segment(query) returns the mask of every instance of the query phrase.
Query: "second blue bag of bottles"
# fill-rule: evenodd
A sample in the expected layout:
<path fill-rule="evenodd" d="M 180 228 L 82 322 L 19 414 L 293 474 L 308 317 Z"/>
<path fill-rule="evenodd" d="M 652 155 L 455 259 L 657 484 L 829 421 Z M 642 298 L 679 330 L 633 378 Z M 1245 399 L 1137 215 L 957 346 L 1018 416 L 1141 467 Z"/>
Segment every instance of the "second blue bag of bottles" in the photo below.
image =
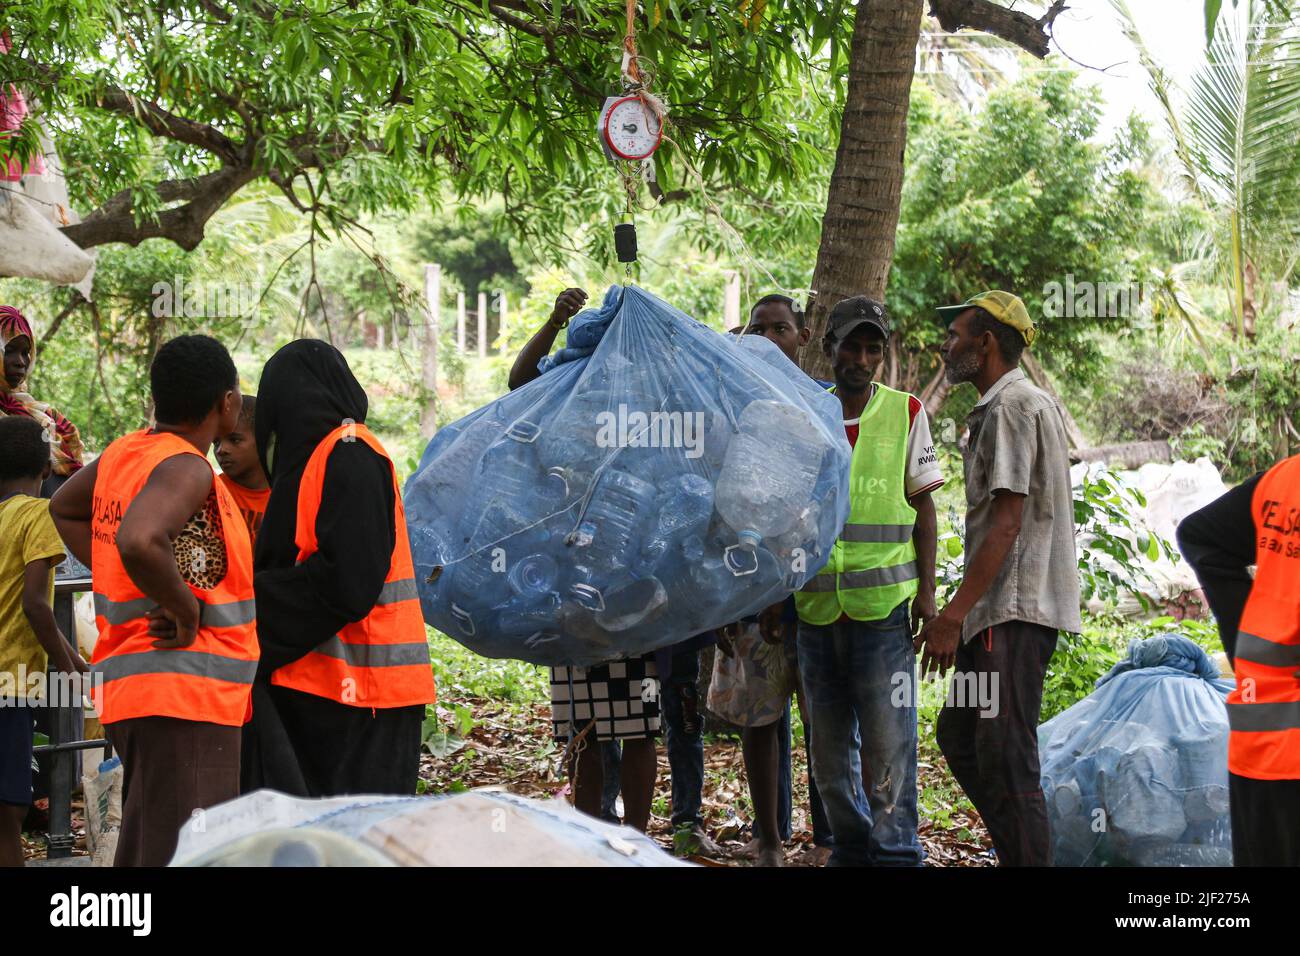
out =
<path fill-rule="evenodd" d="M 423 612 L 427 622 L 483 656 L 582 666 L 639 655 L 753 614 L 802 586 L 826 561 L 848 514 L 849 454 L 840 404 L 763 337 L 720 335 L 636 286 L 613 286 L 599 309 L 584 310 L 570 323 L 566 347 L 541 362 L 542 376 L 443 429 L 430 441 L 403 494 Z"/>

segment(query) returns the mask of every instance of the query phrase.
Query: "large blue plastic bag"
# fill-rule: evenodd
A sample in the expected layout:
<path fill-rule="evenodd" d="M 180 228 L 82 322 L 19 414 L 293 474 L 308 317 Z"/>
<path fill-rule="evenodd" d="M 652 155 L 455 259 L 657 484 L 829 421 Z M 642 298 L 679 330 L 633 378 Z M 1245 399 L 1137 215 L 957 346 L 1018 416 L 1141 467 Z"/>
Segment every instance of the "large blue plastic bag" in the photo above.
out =
<path fill-rule="evenodd" d="M 480 654 L 547 664 L 587 665 L 639 655 L 757 612 L 802 586 L 824 564 L 848 514 L 849 449 L 840 404 L 761 336 L 721 336 L 636 286 L 610 288 L 601 307 L 581 312 L 570 324 L 566 348 L 543 360 L 541 377 L 441 430 L 431 441 L 403 494 L 425 621 Z"/>
<path fill-rule="evenodd" d="M 1056 865 L 1231 866 L 1227 757 L 1228 729 L 1225 700 L 1234 683 L 1221 677 L 1205 651 L 1185 636 L 1172 633 L 1130 642 L 1128 657 L 1100 679 L 1094 693 L 1039 727 L 1041 773 Z"/>

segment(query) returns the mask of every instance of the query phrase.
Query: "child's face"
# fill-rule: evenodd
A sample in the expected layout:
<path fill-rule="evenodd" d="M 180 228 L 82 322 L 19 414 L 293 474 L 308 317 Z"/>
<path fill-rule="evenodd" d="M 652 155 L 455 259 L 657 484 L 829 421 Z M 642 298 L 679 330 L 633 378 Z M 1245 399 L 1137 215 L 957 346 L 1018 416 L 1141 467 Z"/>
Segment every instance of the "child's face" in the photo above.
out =
<path fill-rule="evenodd" d="M 261 467 L 252 431 L 247 422 L 240 421 L 234 430 L 218 439 L 215 445 L 215 455 L 223 471 L 239 484 L 249 485 L 261 483 Z"/>

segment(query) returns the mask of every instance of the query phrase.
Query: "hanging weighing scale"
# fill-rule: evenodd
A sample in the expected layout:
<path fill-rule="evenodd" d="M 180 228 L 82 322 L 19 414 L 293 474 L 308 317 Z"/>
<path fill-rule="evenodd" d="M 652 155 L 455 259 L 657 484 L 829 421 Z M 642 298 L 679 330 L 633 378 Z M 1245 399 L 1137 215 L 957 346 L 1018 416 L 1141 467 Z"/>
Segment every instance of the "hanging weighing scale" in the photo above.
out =
<path fill-rule="evenodd" d="M 633 262 L 638 261 L 635 227 L 631 221 L 636 203 L 636 191 L 641 180 L 647 181 L 655 192 L 654 154 L 663 141 L 666 110 L 662 103 L 649 92 L 651 68 L 637 56 L 635 41 L 635 0 L 627 0 L 627 32 L 624 38 L 622 72 L 625 87 L 623 94 L 607 97 L 598 116 L 597 130 L 604 153 L 618 171 L 626 194 L 626 216 L 629 221 L 617 224 L 614 230 L 617 259 L 626 265 L 626 273 L 630 279 Z"/>
<path fill-rule="evenodd" d="M 645 96 L 634 93 L 607 97 L 599 115 L 597 129 L 605 155 L 618 170 L 627 196 L 626 215 L 630 221 L 634 209 L 637 184 L 643 178 L 653 182 L 654 177 L 653 156 L 663 139 L 663 123 L 659 114 L 648 104 Z M 631 276 L 631 264 L 638 260 L 635 226 L 631 221 L 617 224 L 614 230 L 617 260 L 626 264 L 627 275 Z"/>
<path fill-rule="evenodd" d="M 640 96 L 635 95 L 609 96 L 602 107 L 597 127 L 607 157 L 613 162 L 619 160 L 641 162 L 649 159 L 661 144 L 663 134 L 662 121 Z"/>

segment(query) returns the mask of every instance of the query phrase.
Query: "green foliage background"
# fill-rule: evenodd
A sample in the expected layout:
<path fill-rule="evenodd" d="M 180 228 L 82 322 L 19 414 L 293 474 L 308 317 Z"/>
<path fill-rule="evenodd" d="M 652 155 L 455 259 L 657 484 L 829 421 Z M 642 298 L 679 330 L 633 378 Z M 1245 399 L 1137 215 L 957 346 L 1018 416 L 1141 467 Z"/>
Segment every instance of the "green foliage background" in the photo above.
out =
<path fill-rule="evenodd" d="M 583 285 L 594 298 L 625 276 L 612 255 L 612 224 L 625 216 L 621 186 L 596 147 L 591 121 L 600 96 L 618 85 L 613 45 L 622 12 L 580 0 L 548 38 L 512 28 L 481 8 L 404 2 L 233 4 L 234 23 L 213 23 L 207 4 L 21 0 L 7 9 L 18 53 L 0 59 L 0 80 L 41 86 L 41 114 L 67 163 L 76 204 L 96 205 L 125 190 L 140 222 L 163 207 L 164 183 L 220 167 L 210 150 L 149 136 L 135 119 L 99 105 L 112 83 L 148 91 L 154 102 L 221 131 L 253 156 L 260 174 L 209 222 L 203 243 L 189 253 L 164 239 L 99 247 L 93 309 L 42 283 L 0 279 L 0 300 L 17 305 L 35 322 L 40 343 L 31 387 L 77 423 L 93 452 L 149 419 L 147 364 L 160 342 L 178 333 L 205 330 L 231 344 L 247 391 L 255 392 L 264 360 L 299 335 L 327 337 L 343 348 L 371 399 L 371 420 L 406 475 L 419 458 L 424 264 L 443 265 L 437 423 L 444 425 L 504 393 L 509 364 L 566 286 Z M 1180 144 L 1136 119 L 1103 136 L 1099 95 L 1067 70 L 1020 70 L 1010 55 L 1004 76 L 972 102 L 921 76 L 913 83 L 901 216 L 886 302 L 898 321 L 905 388 L 919 389 L 935 372 L 941 331 L 932 309 L 990 287 L 1018 292 L 1042 327 L 1033 350 L 1094 444 L 1166 437 L 1180 458 L 1208 454 L 1229 480 L 1241 479 L 1300 446 L 1300 356 L 1292 232 L 1249 231 L 1262 271 L 1255 336 L 1241 336 L 1233 289 L 1223 280 L 1224 206 L 1192 201 L 1174 167 Z M 716 15 L 665 0 L 640 42 L 675 121 L 655 168 L 670 201 L 635 209 L 642 256 L 634 280 L 719 332 L 728 277 L 739 275 L 743 307 L 768 291 L 808 291 L 842 108 L 849 3 L 769 2 L 759 30 L 735 9 Z M 1095 618 L 1058 648 L 1045 692 L 1044 719 L 1085 695 L 1134 638 L 1172 623 Z M 541 696 L 537 669 L 476 659 L 439 635 L 433 640 L 439 682 L 516 702 Z M 941 497 L 941 572 L 950 584 L 960 568 L 962 496 L 955 445 L 974 394 L 955 388 L 934 418 L 948 485 Z M 1144 295 L 1124 314 L 1047 315 L 1048 287 L 1067 280 L 1142 286 Z M 455 348 L 455 293 L 507 300 L 510 319 L 483 359 Z M 238 310 L 157 315 L 158 285 L 183 283 L 194 290 L 237 289 Z M 1082 527 L 1123 521 L 1135 506 L 1122 489 L 1095 482 L 1080 495 L 1075 516 Z M 1090 591 L 1113 599 L 1132 582 L 1083 554 L 1080 569 Z M 1251 192 L 1284 206 L 1271 222 L 1295 223 L 1293 168 Z M 1133 574 L 1140 556 L 1127 541 L 1098 533 L 1091 548 Z M 1218 640 L 1203 624 L 1176 625 L 1212 649 Z M 931 752 L 933 714 L 922 715 Z M 55 63 L 56 80 L 34 68 Z"/>

